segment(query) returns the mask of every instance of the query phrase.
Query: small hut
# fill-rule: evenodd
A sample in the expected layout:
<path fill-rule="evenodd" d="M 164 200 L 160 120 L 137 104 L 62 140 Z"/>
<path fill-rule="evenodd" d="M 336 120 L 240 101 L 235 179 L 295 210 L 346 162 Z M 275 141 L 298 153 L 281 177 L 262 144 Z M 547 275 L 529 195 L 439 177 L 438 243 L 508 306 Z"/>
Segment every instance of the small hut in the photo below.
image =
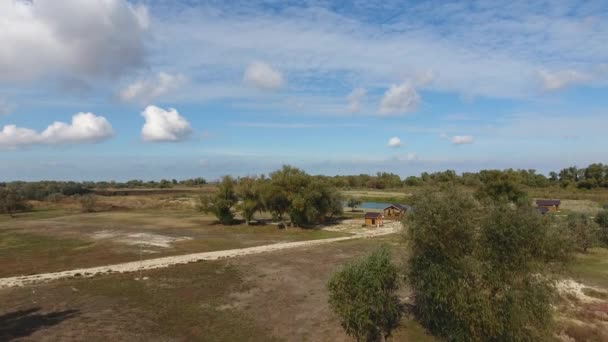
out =
<path fill-rule="evenodd" d="M 373 212 L 367 212 L 364 217 L 365 221 L 365 225 L 370 226 L 375 226 L 379 227 L 379 226 L 383 225 L 383 216 L 381 213 Z"/>
<path fill-rule="evenodd" d="M 403 218 L 403 216 L 407 210 L 408 209 L 404 206 L 400 204 L 390 204 L 390 205 L 383 209 L 384 217 L 388 219 L 392 219 L 399 220 Z"/>
<path fill-rule="evenodd" d="M 561 206 L 561 201 L 559 200 L 546 200 L 540 199 L 535 201 L 538 208 L 545 208 L 548 210 L 546 211 L 551 211 L 553 212 L 559 210 L 560 204 Z"/>

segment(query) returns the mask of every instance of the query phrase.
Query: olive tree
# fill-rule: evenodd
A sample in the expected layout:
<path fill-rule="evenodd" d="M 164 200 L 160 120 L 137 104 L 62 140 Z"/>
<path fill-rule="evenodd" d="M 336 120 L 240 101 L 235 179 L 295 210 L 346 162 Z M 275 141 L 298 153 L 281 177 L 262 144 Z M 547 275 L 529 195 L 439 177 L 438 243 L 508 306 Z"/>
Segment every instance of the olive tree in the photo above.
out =
<path fill-rule="evenodd" d="M 264 210 L 264 204 L 262 199 L 262 195 L 260 187 L 260 181 L 250 177 L 240 178 L 236 187 L 236 194 L 240 201 L 237 205 L 237 210 L 245 220 L 247 225 L 249 225 L 256 212 Z"/>
<path fill-rule="evenodd" d="M 391 263 L 389 249 L 383 246 L 366 257 L 348 264 L 333 274 L 327 286 L 330 292 L 329 301 L 332 310 L 339 317 L 341 325 L 346 333 L 359 341 L 384 341 L 398 324 L 402 312 L 396 292 L 399 286 L 399 279 L 396 266 Z"/>
<path fill-rule="evenodd" d="M 407 221 L 408 229 L 406 235 L 410 245 L 407 279 L 415 294 L 415 313 L 420 322 L 437 336 L 454 341 L 518 340 L 527 341 L 543 340 L 549 338 L 552 321 L 551 306 L 555 297 L 550 275 L 546 271 L 553 266 L 567 261 L 571 258 L 572 250 L 565 236 L 557 225 L 527 205 L 513 206 L 501 201 L 486 203 L 482 207 L 469 196 L 449 189 L 438 193 L 426 193 L 415 198 L 413 211 Z"/>
<path fill-rule="evenodd" d="M 219 184 L 217 191 L 214 195 L 210 195 L 204 194 L 199 197 L 199 210 L 206 213 L 211 213 L 216 216 L 220 223 L 227 225 L 233 223 L 234 215 L 232 209 L 238 200 L 235 191 L 235 180 L 229 176 L 225 176 Z"/>

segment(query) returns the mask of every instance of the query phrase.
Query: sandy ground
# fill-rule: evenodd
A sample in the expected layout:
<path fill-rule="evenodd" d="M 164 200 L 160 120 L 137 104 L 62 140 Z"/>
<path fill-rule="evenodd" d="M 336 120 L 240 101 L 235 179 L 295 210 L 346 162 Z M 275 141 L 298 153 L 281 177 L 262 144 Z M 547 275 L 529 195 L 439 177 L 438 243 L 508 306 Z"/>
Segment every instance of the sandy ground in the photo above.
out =
<path fill-rule="evenodd" d="M 589 296 L 584 293 L 583 289 L 589 289 L 608 294 L 605 289 L 591 286 L 583 284 L 571 279 L 565 279 L 557 282 L 556 287 L 560 294 L 568 294 L 572 295 L 582 302 L 587 303 L 605 303 L 608 301 L 597 298 Z"/>
<path fill-rule="evenodd" d="M 295 248 L 326 244 L 334 242 L 385 235 L 397 232 L 402 228 L 400 222 L 389 222 L 379 228 L 373 227 L 362 228 L 359 220 L 346 220 L 342 223 L 325 229 L 333 231 L 350 232 L 353 236 L 317 240 L 281 243 L 245 248 L 211 252 L 197 253 L 144 260 L 96 267 L 76 269 L 65 271 L 4 278 L 0 278 L 0 288 L 21 286 L 71 277 L 91 277 L 98 275 L 116 272 L 121 273 L 133 272 L 168 267 L 172 265 L 183 264 L 206 260 L 215 260 Z"/>
<path fill-rule="evenodd" d="M 130 245 L 152 246 L 153 247 L 169 248 L 173 242 L 192 240 L 192 237 L 172 237 L 158 234 L 146 233 L 126 233 L 118 231 L 102 230 L 92 234 L 91 237 L 96 240 L 112 239 L 116 241 Z"/>

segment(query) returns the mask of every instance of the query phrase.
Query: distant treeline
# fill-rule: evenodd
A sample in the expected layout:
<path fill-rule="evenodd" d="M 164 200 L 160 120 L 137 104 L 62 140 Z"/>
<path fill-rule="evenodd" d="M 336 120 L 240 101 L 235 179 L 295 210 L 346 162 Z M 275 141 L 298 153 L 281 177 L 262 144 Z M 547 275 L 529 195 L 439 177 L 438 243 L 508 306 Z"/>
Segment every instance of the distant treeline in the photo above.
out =
<path fill-rule="evenodd" d="M 104 181 L 100 182 L 47 181 L 29 182 L 18 181 L 12 182 L 0 182 L 0 188 L 10 189 L 15 192 L 21 198 L 28 200 L 43 200 L 57 198 L 63 196 L 83 195 L 91 192 L 95 189 L 101 190 L 106 189 L 147 189 L 170 188 L 179 185 L 189 187 L 199 186 L 207 183 L 205 179 L 199 178 L 188 179 L 179 181 L 175 180 L 148 181 L 136 180 L 132 180 L 125 182 Z"/>
<path fill-rule="evenodd" d="M 553 171 L 547 176 L 538 173 L 534 170 L 513 169 L 501 170 L 482 170 L 478 172 L 465 172 L 459 175 L 453 170 L 432 173 L 424 172 L 419 176 L 412 176 L 402 179 L 399 175 L 385 172 L 378 172 L 375 176 L 367 174 L 329 177 L 334 185 L 341 188 L 361 188 L 384 189 L 399 188 L 409 186 L 434 185 L 444 183 L 450 183 L 476 187 L 497 179 L 508 179 L 512 182 L 530 187 L 547 187 L 553 185 L 558 185 L 562 187 L 574 187 L 588 189 L 601 187 L 608 188 L 608 166 L 600 163 L 594 163 L 585 168 L 578 168 L 574 166 L 565 168 L 558 172 Z"/>
<path fill-rule="evenodd" d="M 602 188 L 608 188 L 608 166 L 601 163 L 594 163 L 585 168 L 578 168 L 574 166 L 562 169 L 558 172 L 552 171 L 548 176 L 538 173 L 534 170 L 513 169 L 501 170 L 482 170 L 478 172 L 465 172 L 459 175 L 453 170 L 432 173 L 424 172 L 419 176 L 412 176 L 402 179 L 398 174 L 383 172 L 379 172 L 375 175 L 362 174 L 358 175 L 336 176 L 325 176 L 319 175 L 311 177 L 328 182 L 338 188 L 352 188 L 393 189 L 414 186 L 435 185 L 445 183 L 476 187 L 498 179 L 507 179 L 511 182 L 529 187 L 539 187 L 560 186 L 565 188 L 572 187 L 584 189 Z M 20 197 L 29 200 L 44 200 L 49 197 L 81 195 L 97 190 L 112 189 L 136 189 L 171 188 L 175 186 L 194 187 L 208 184 L 203 177 L 180 180 L 174 179 L 170 180 L 164 179 L 156 181 L 131 180 L 124 182 L 105 181 L 97 182 L 68 182 L 52 181 L 26 182 L 21 181 L 0 183 L 0 188 L 10 188 L 15 190 Z"/>

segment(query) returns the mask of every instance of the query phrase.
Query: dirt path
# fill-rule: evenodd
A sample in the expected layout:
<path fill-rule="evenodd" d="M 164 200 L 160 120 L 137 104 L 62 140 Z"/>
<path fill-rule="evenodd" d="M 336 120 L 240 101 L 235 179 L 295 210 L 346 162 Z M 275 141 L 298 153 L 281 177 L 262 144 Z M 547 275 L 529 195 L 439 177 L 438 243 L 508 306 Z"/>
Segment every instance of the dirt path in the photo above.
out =
<path fill-rule="evenodd" d="M 86 268 L 77 269 L 65 271 L 23 276 L 0 278 L 0 288 L 16 287 L 23 286 L 60 279 L 75 277 L 91 277 L 98 275 L 117 272 L 119 273 L 136 272 L 141 270 L 145 270 L 169 267 L 169 266 L 207 260 L 214 260 L 275 251 L 294 248 L 320 245 L 335 242 L 361 238 L 367 238 L 385 235 L 397 232 L 400 228 L 400 224 L 396 222 L 385 224 L 382 228 L 365 229 L 359 228 L 357 232 L 352 231 L 352 224 L 348 223 L 332 227 L 327 230 L 353 232 L 353 236 L 316 240 L 279 243 L 268 245 L 237 249 L 172 256 L 118 264 Z"/>

